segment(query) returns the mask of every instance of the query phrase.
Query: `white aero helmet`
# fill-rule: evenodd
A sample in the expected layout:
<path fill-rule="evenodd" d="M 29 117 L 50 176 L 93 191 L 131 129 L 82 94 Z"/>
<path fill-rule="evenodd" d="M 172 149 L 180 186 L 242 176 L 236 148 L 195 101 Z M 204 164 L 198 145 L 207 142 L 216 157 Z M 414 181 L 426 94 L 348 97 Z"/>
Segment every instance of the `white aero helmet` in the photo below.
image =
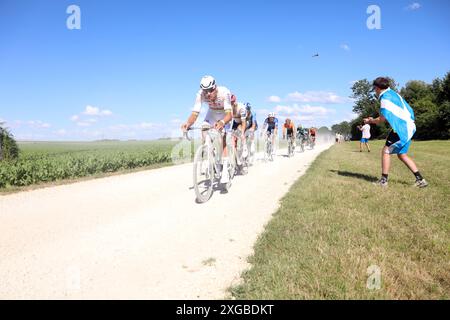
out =
<path fill-rule="evenodd" d="M 270 112 L 268 115 L 268 118 L 275 118 L 275 113 L 274 112 Z"/>
<path fill-rule="evenodd" d="M 201 79 L 200 88 L 203 90 L 208 90 L 215 89 L 216 85 L 216 83 L 215 79 L 211 76 L 207 76 L 209 75 L 205 76 Z"/>

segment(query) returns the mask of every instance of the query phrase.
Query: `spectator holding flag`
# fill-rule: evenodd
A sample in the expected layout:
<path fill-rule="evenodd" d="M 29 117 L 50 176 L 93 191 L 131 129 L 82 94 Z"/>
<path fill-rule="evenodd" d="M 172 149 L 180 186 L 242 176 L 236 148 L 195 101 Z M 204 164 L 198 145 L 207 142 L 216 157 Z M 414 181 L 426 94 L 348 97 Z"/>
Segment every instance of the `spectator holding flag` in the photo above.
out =
<path fill-rule="evenodd" d="M 422 176 L 413 160 L 407 155 L 411 142 L 412 138 L 416 131 L 415 119 L 414 112 L 407 102 L 396 92 L 390 88 L 389 80 L 385 78 L 380 77 L 373 81 L 373 88 L 381 104 L 380 115 L 377 119 L 368 118 L 368 123 L 377 125 L 384 122 L 388 122 L 392 128 L 382 152 L 382 177 L 376 184 L 383 187 L 387 187 L 388 183 L 388 178 L 391 162 L 390 155 L 396 154 L 401 161 L 409 168 L 416 178 L 415 186 L 421 188 L 427 187 L 429 185 Z"/>

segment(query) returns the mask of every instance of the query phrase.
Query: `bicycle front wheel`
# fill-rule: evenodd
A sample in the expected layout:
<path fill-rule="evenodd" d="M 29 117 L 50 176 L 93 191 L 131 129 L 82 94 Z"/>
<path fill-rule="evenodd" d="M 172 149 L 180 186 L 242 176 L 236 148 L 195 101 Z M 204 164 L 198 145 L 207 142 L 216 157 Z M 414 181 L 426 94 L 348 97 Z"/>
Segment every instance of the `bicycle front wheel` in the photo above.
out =
<path fill-rule="evenodd" d="M 224 167 L 223 170 L 228 170 L 229 180 L 224 186 L 226 191 L 228 192 L 231 188 L 233 179 L 234 179 L 236 173 L 237 163 L 237 150 L 233 147 L 235 146 L 230 146 L 228 149 L 229 163 L 227 168 Z"/>
<path fill-rule="evenodd" d="M 212 152 L 210 146 L 204 145 L 198 149 L 194 159 L 194 169 L 193 176 L 194 188 L 196 195 L 197 201 L 200 203 L 204 203 L 208 201 L 211 197 L 213 192 L 214 176 L 214 161 Z"/>

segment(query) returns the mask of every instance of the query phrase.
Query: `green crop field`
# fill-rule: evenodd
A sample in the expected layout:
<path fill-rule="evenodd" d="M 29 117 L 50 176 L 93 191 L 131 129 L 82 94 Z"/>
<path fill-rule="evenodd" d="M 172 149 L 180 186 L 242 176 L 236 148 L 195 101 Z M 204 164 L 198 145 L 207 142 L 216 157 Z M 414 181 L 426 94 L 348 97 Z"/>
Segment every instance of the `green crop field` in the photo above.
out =
<path fill-rule="evenodd" d="M 172 150 L 180 141 L 159 140 L 157 141 L 126 141 L 76 142 L 19 142 L 20 154 L 18 161 L 6 162 L 0 162 L 0 192 L 15 191 L 23 187 L 58 181 L 69 180 L 92 176 L 102 176 L 109 173 L 122 172 L 142 168 L 154 168 L 159 166 L 172 164 Z M 191 158 L 193 155 L 194 147 L 199 145 L 197 141 L 191 145 Z M 262 140 L 257 145 L 259 151 L 263 150 L 263 144 Z M 285 148 L 287 144 L 285 141 L 280 141 L 280 148 Z"/>
<path fill-rule="evenodd" d="M 122 142 L 118 141 L 90 142 L 19 142 L 20 152 L 19 160 L 11 162 L 0 162 L 0 190 L 4 191 L 8 189 L 62 180 L 73 179 L 94 175 L 102 174 L 171 163 L 171 152 L 177 141 L 162 140 L 145 142 L 137 141 Z"/>

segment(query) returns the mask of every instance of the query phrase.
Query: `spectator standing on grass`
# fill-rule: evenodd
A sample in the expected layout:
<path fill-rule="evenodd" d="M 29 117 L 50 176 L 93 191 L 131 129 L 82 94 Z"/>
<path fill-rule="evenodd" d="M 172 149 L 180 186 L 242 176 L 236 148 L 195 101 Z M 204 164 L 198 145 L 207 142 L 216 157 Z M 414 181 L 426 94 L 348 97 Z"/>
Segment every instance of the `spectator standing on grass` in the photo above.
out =
<path fill-rule="evenodd" d="M 371 152 L 369 144 L 369 141 L 371 137 L 371 131 L 370 133 L 371 128 L 370 123 L 369 125 L 368 119 L 364 119 L 364 125 L 360 126 L 358 126 L 358 128 L 362 133 L 362 137 L 360 141 L 360 152 L 363 152 L 363 146 L 365 145 L 369 153 Z"/>
<path fill-rule="evenodd" d="M 422 176 L 413 160 L 407 155 L 411 142 L 412 138 L 416 131 L 415 118 L 413 110 L 409 105 L 398 93 L 391 89 L 389 80 L 385 78 L 380 77 L 373 81 L 373 88 L 381 104 L 380 115 L 377 119 L 369 118 L 367 119 L 369 123 L 377 125 L 384 122 L 388 122 L 392 128 L 387 140 L 386 144 L 382 151 L 382 178 L 375 184 L 386 188 L 388 184 L 388 178 L 391 162 L 390 155 L 397 154 L 398 158 L 409 168 L 416 178 L 415 186 L 421 188 L 427 187 L 429 185 Z"/>

